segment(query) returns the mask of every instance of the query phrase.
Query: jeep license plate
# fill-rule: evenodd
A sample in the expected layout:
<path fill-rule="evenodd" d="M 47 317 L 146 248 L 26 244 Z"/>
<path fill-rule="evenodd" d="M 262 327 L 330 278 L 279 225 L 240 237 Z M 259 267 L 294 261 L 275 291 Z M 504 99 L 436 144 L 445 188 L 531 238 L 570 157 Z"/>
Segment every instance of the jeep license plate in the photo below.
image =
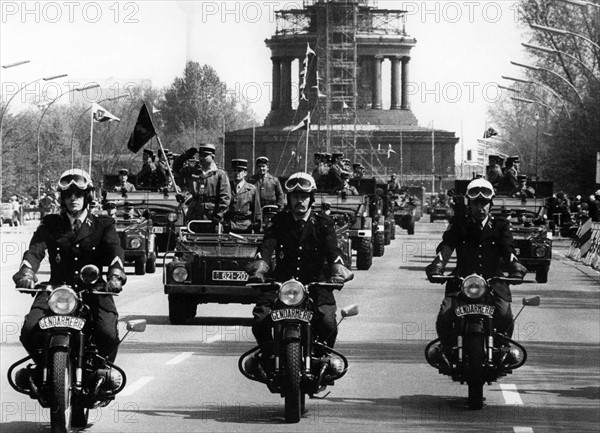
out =
<path fill-rule="evenodd" d="M 160 234 L 165 233 L 166 229 L 166 227 L 158 226 L 154 226 L 151 228 L 151 232 L 156 234 Z"/>
<path fill-rule="evenodd" d="M 313 316 L 313 312 L 312 311 L 297 309 L 282 309 L 280 310 L 275 310 L 271 311 L 271 317 L 273 321 L 290 320 L 300 320 L 306 322 L 310 322 Z"/>
<path fill-rule="evenodd" d="M 38 323 L 41 329 L 47 329 L 60 327 L 61 328 L 69 328 L 77 330 L 82 330 L 85 324 L 85 319 L 69 316 L 50 316 L 48 317 L 43 317 Z"/>
<path fill-rule="evenodd" d="M 249 276 L 245 271 L 228 271 L 214 270 L 212 273 L 212 281 L 247 281 Z"/>
<path fill-rule="evenodd" d="M 488 305 L 471 304 L 469 305 L 465 305 L 457 307 L 455 309 L 456 316 L 475 315 L 485 315 L 492 316 L 496 307 Z"/>

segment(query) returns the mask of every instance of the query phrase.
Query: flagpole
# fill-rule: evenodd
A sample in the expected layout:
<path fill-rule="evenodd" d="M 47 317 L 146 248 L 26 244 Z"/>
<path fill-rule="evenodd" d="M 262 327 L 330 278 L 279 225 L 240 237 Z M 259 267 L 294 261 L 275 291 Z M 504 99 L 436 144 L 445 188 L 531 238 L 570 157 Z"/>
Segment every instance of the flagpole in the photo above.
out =
<path fill-rule="evenodd" d="M 256 167 L 255 160 L 256 162 L 255 151 L 255 138 L 256 133 L 255 128 L 256 127 L 255 123 L 253 123 L 252 150 L 252 165 L 253 169 L 252 174 L 254 175 L 256 172 Z"/>
<path fill-rule="evenodd" d="M 400 130 L 400 173 L 401 183 L 404 184 L 403 173 L 403 137 L 402 130 Z"/>
<path fill-rule="evenodd" d="M 180 193 L 180 191 L 179 187 L 176 183 L 167 157 L 166 159 L 166 165 L 168 170 L 169 176 L 175 188 L 175 193 Z M 157 132 L 155 136 L 157 140 L 162 153 L 166 158 L 166 154 L 159 136 Z"/>
<path fill-rule="evenodd" d="M 434 135 L 434 121 L 432 120 L 431 138 L 431 142 L 432 160 L 432 193 L 435 193 L 435 156 Z"/>
<path fill-rule="evenodd" d="M 94 111 L 92 108 L 91 112 L 91 116 L 90 121 L 91 121 L 90 130 L 90 139 L 89 154 L 89 158 L 88 173 L 91 177 L 92 175 L 92 155 L 93 137 L 93 133 L 94 115 Z"/>
<path fill-rule="evenodd" d="M 308 153 L 309 141 L 310 121 L 310 110 L 309 108 L 307 120 L 306 137 L 305 152 L 305 156 L 304 171 L 308 173 L 308 166 L 307 168 L 308 160 Z"/>

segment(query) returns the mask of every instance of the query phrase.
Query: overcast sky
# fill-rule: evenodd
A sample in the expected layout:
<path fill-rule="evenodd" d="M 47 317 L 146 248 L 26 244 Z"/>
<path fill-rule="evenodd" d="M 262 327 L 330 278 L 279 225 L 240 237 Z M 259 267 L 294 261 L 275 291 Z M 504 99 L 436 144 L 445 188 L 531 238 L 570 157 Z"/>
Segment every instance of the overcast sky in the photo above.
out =
<path fill-rule="evenodd" d="M 264 41 L 274 33 L 276 25 L 272 11 L 302 6 L 302 0 L 216 1 L 97 1 L 22 2 L 1 0 L 0 63 L 4 65 L 21 60 L 31 60 L 30 64 L 0 70 L 4 102 L 22 84 L 44 76 L 68 72 L 69 78 L 58 81 L 62 92 L 72 86 L 94 82 L 116 91 L 148 79 L 156 86 L 168 86 L 182 72 L 187 59 L 213 66 L 232 92 L 249 101 L 261 120 L 270 110 L 271 60 Z M 517 1 L 380 1 L 376 2 L 380 8 L 407 10 L 406 31 L 417 39 L 410 64 L 411 104 L 421 126 L 431 125 L 461 135 L 461 121 L 464 144 L 457 146 L 457 162 L 461 151 L 474 148 L 486 125 L 488 106 L 499 98 L 495 83 L 504 84 L 501 75 L 523 76 L 523 71 L 510 64 L 510 60 L 524 60 L 525 53 L 519 43 L 527 40 L 517 18 Z M 57 96 L 57 84 L 44 84 L 49 97 Z M 41 86 L 31 88 L 24 97 L 30 98 L 42 90 Z M 90 100 L 105 97 L 90 90 L 87 95 Z M 384 86 L 384 104 L 389 102 L 389 90 Z M 389 74 L 389 62 L 385 63 L 384 80 Z"/>

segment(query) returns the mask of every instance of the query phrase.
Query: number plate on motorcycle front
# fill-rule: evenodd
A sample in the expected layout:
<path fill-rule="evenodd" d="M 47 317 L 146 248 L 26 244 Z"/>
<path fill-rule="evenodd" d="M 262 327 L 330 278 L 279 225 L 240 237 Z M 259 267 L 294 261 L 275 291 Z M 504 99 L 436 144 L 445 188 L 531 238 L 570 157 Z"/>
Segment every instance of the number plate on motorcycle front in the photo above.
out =
<path fill-rule="evenodd" d="M 41 329 L 47 329 L 60 327 L 64 327 L 78 330 L 82 330 L 85 324 L 85 319 L 75 317 L 67 316 L 49 316 L 41 319 L 38 323 Z"/>
<path fill-rule="evenodd" d="M 307 322 L 310 322 L 313 316 L 313 312 L 312 311 L 296 309 L 283 309 L 281 310 L 277 310 L 271 311 L 271 317 L 273 321 L 290 320 L 299 320 Z"/>
<path fill-rule="evenodd" d="M 151 232 L 157 234 L 165 233 L 166 231 L 166 227 L 158 226 L 154 226 L 151 228 Z"/>
<path fill-rule="evenodd" d="M 492 316 L 496 307 L 488 305 L 471 304 L 467 305 L 460 306 L 455 309 L 456 316 L 475 315 L 485 315 Z"/>
<path fill-rule="evenodd" d="M 249 276 L 246 272 L 242 271 L 220 271 L 214 270 L 212 273 L 212 281 L 247 281 Z"/>

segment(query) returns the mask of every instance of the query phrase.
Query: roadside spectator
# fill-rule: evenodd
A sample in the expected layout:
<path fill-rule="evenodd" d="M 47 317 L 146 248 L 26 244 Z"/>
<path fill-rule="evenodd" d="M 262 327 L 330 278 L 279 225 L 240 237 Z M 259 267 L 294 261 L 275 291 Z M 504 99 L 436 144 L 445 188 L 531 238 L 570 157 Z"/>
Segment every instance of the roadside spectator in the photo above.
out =
<path fill-rule="evenodd" d="M 13 195 L 10 200 L 12 206 L 13 214 L 13 225 L 18 226 L 18 225 L 22 225 L 21 210 L 21 204 L 17 196 Z"/>

